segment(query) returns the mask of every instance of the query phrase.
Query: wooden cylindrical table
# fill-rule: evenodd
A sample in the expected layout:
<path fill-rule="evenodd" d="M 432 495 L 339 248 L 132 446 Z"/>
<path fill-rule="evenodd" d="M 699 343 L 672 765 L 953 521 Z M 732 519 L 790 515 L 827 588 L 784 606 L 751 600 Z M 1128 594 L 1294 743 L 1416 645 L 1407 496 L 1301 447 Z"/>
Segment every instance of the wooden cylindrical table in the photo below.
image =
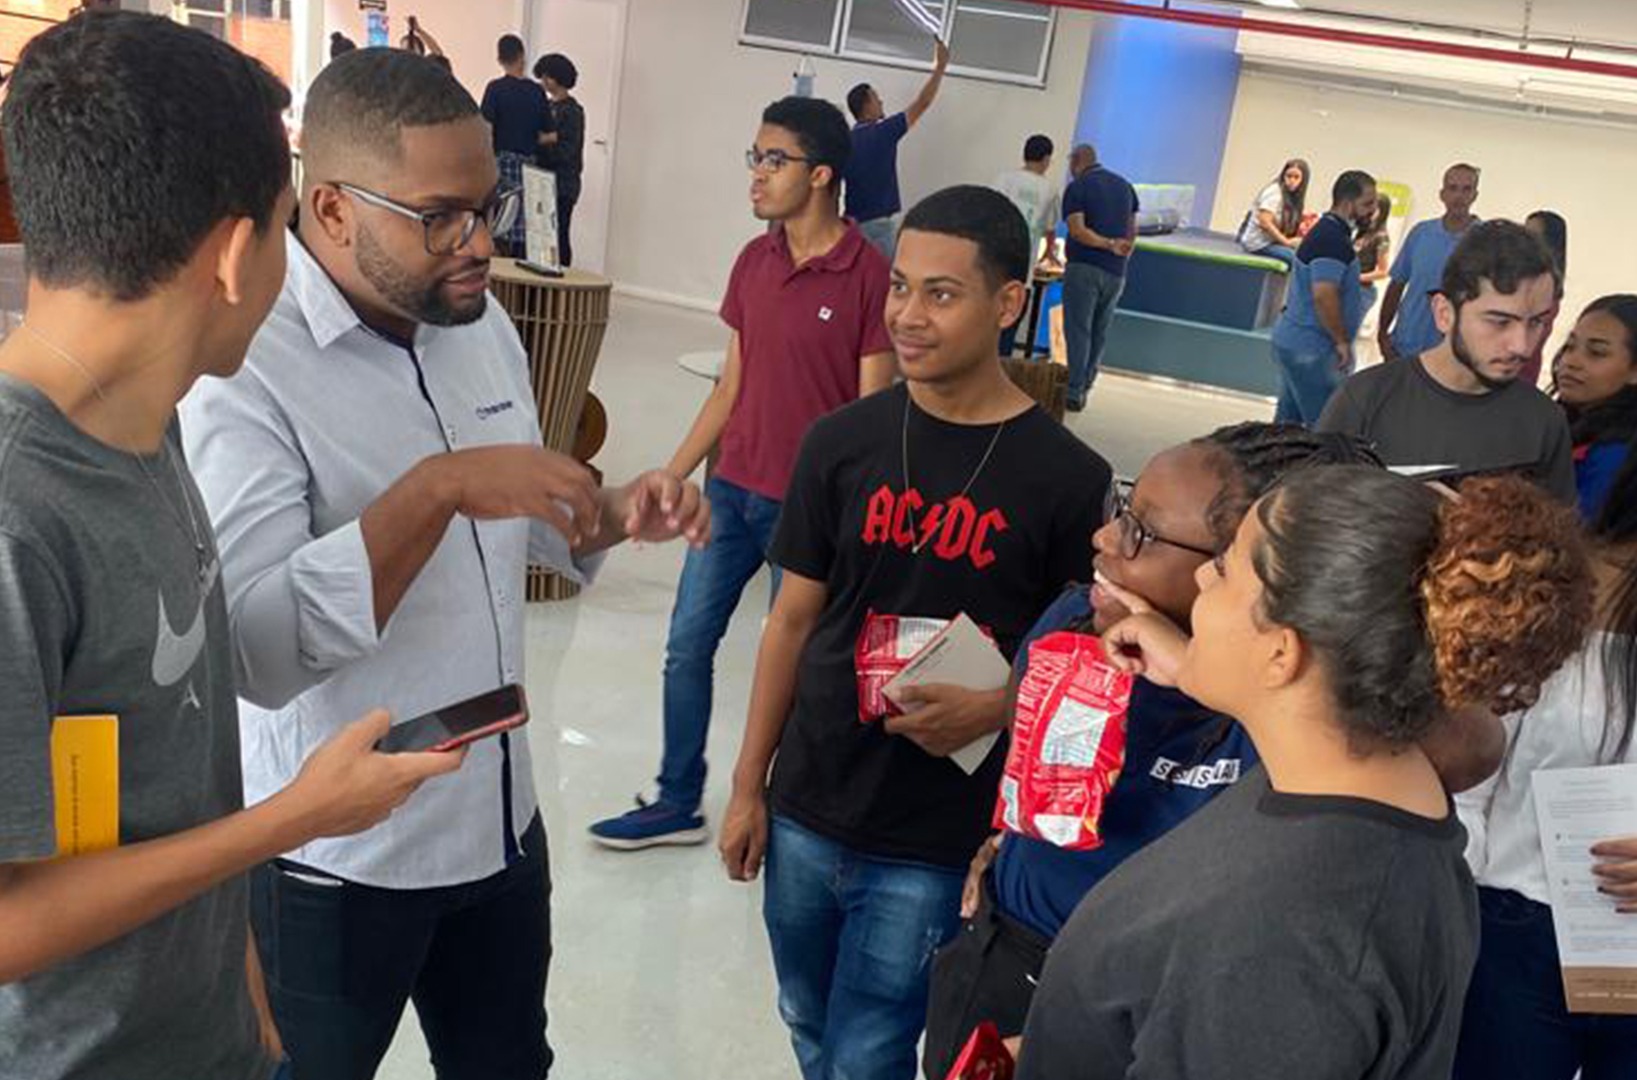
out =
<path fill-rule="evenodd" d="M 496 258 L 491 266 L 491 287 L 495 297 L 514 322 L 527 354 L 545 447 L 566 454 L 572 453 L 580 419 L 609 320 L 611 281 L 579 270 L 567 270 L 561 278 L 542 276 L 516 266 L 512 259 Z M 526 598 L 531 602 L 566 599 L 578 594 L 578 587 L 546 568 L 530 565 L 527 572 Z"/>

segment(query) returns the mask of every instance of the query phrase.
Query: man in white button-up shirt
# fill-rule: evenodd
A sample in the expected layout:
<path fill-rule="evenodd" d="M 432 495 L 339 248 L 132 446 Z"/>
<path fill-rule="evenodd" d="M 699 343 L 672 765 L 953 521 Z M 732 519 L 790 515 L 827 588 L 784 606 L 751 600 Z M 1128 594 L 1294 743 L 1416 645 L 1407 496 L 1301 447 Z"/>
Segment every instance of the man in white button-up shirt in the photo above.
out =
<path fill-rule="evenodd" d="M 407 53 L 366 49 L 339 59 L 317 78 L 307 100 L 303 148 L 306 176 L 284 290 L 236 380 L 201 387 L 183 408 L 184 437 L 220 541 L 240 684 L 246 799 L 253 802 L 284 785 L 319 740 L 365 706 L 385 704 L 400 720 L 524 679 L 524 566 L 531 559 L 585 582 L 603 549 L 625 538 L 706 540 L 709 516 L 696 488 L 655 471 L 620 489 L 599 489 L 584 466 L 543 449 L 523 349 L 505 314 L 486 300 L 487 262 L 517 200 L 499 188 L 487 127 L 466 91 L 437 67 Z M 550 1068 L 543 999 L 549 951 L 549 878 L 526 738 L 522 730 L 474 744 L 460 774 L 430 784 L 391 821 L 352 840 L 312 842 L 255 873 L 251 900 L 277 1020 L 303 1080 L 360 1080 L 371 1076 L 412 998 L 441 1079 L 536 1080 Z"/>

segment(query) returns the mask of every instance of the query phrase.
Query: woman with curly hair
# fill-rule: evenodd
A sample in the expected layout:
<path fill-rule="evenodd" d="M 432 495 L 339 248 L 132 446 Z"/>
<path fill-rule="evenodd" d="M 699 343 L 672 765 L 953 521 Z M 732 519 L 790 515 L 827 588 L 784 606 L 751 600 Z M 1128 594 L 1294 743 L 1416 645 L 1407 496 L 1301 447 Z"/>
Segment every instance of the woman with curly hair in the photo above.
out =
<path fill-rule="evenodd" d="M 1599 298 L 1586 307 L 1552 364 L 1554 390 L 1570 424 L 1578 500 L 1583 518 L 1589 523 L 1597 521 L 1616 478 L 1627 459 L 1629 443 L 1637 436 L 1637 295 L 1617 294 Z"/>
<path fill-rule="evenodd" d="M 1104 635 L 1112 657 L 1150 680 L 1169 684 L 1241 723 L 1263 763 L 1205 809 L 1106 878 L 1074 913 L 1048 959 L 1023 1038 L 1019 1080 L 1151 1077 L 1255 1077 L 1259 1080 L 1441 1080 L 1449 1075 L 1478 940 L 1477 902 L 1462 854 L 1465 836 L 1432 760 L 1418 745 L 1451 710 L 1474 705 L 1506 712 L 1534 701 L 1542 684 L 1578 646 L 1591 613 L 1591 577 L 1574 513 L 1515 477 L 1468 481 L 1457 500 L 1381 470 L 1343 466 L 1298 472 L 1251 508 L 1227 553 L 1201 566 L 1190 641 L 1159 615 L 1135 615 Z"/>
<path fill-rule="evenodd" d="M 1467 1002 L 1455 1072 L 1456 1080 L 1569 1080 L 1578 1072 L 1583 1080 L 1626 1080 L 1637 1075 L 1637 1017 L 1570 1015 L 1566 1008 L 1531 780 L 1535 770 L 1637 762 L 1637 492 L 1637 461 L 1621 471 L 1593 535 L 1596 597 L 1593 632 L 1584 649 L 1547 682 L 1533 707 L 1503 719 L 1511 740 L 1504 767 L 1493 780 L 1458 800 L 1470 837 L 1467 855 L 1479 887 L 1482 943 Z M 1637 836 L 1608 839 L 1592 848 L 1606 902 L 1620 912 L 1637 915 Z"/>

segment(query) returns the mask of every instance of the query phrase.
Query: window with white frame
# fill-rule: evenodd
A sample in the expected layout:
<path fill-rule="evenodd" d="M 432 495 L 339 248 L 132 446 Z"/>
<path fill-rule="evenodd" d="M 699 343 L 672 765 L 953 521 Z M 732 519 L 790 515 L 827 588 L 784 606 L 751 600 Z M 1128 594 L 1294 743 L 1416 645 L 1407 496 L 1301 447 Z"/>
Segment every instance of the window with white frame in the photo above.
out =
<path fill-rule="evenodd" d="M 951 43 L 951 72 L 975 77 L 1044 87 L 1055 22 L 1055 10 L 1048 5 L 1020 0 L 745 0 L 741 43 L 912 68 L 930 68 L 933 59 L 933 31 Z"/>

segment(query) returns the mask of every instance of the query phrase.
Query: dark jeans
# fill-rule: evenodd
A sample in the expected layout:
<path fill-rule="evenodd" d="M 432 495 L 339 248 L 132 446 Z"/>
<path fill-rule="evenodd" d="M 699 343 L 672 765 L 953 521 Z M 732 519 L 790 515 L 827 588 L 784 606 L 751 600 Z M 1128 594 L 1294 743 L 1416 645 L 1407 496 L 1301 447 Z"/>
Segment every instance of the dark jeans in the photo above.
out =
<path fill-rule="evenodd" d="M 573 253 L 571 230 L 573 211 L 578 199 L 578 190 L 566 195 L 560 189 L 557 200 L 558 237 L 560 265 L 565 268 L 573 266 Z"/>
<path fill-rule="evenodd" d="M 771 821 L 765 865 L 764 912 L 779 989 L 779 1011 L 789 1029 L 803 1080 L 908 1080 L 915 1075 L 917 1041 L 925 1024 L 930 967 L 934 952 L 957 932 L 963 871 L 865 856 L 776 815 Z"/>
<path fill-rule="evenodd" d="M 939 951 L 933 962 L 922 1071 L 929 1080 L 944 1080 L 975 1028 L 985 1021 L 995 1022 L 1003 1039 L 1021 1035 L 1051 942 L 1000 911 L 994 903 L 990 878 L 986 876 L 980 907 L 973 919 L 965 923 L 957 937 Z"/>
<path fill-rule="evenodd" d="M 659 783 L 661 801 L 688 814 L 698 810 L 706 779 L 706 745 L 713 704 L 714 657 L 747 583 L 766 564 L 782 504 L 713 476 L 705 485 L 712 512 L 712 537 L 704 549 L 689 549 L 679 583 L 667 641 L 663 686 L 664 746 Z M 772 567 L 775 593 L 779 582 L 778 567 Z"/>
<path fill-rule="evenodd" d="M 1066 268 L 1062 286 L 1064 325 L 1070 375 L 1068 393 L 1071 400 L 1084 400 L 1095 381 L 1116 307 L 1125 285 L 1125 278 L 1088 263 L 1070 262 Z"/>
<path fill-rule="evenodd" d="M 1637 1075 L 1637 1017 L 1567 1013 L 1550 908 L 1510 891 L 1480 887 L 1481 947 L 1466 1002 L 1454 1073 L 1455 1080 L 1570 1080 L 1579 1072 L 1581 1080 L 1630 1080 Z"/>
<path fill-rule="evenodd" d="M 545 989 L 551 951 L 549 905 L 551 887 L 545 831 L 537 816 L 521 840 L 524 858 L 493 876 L 471 884 L 418 890 L 388 890 L 351 883 L 280 860 L 254 869 L 251 878 L 251 913 L 275 1018 L 288 1053 L 291 1080 L 370 1080 L 394 1037 L 406 1003 L 413 1000 L 438 1080 L 542 1080 L 554 1059 L 546 1038 Z"/>

